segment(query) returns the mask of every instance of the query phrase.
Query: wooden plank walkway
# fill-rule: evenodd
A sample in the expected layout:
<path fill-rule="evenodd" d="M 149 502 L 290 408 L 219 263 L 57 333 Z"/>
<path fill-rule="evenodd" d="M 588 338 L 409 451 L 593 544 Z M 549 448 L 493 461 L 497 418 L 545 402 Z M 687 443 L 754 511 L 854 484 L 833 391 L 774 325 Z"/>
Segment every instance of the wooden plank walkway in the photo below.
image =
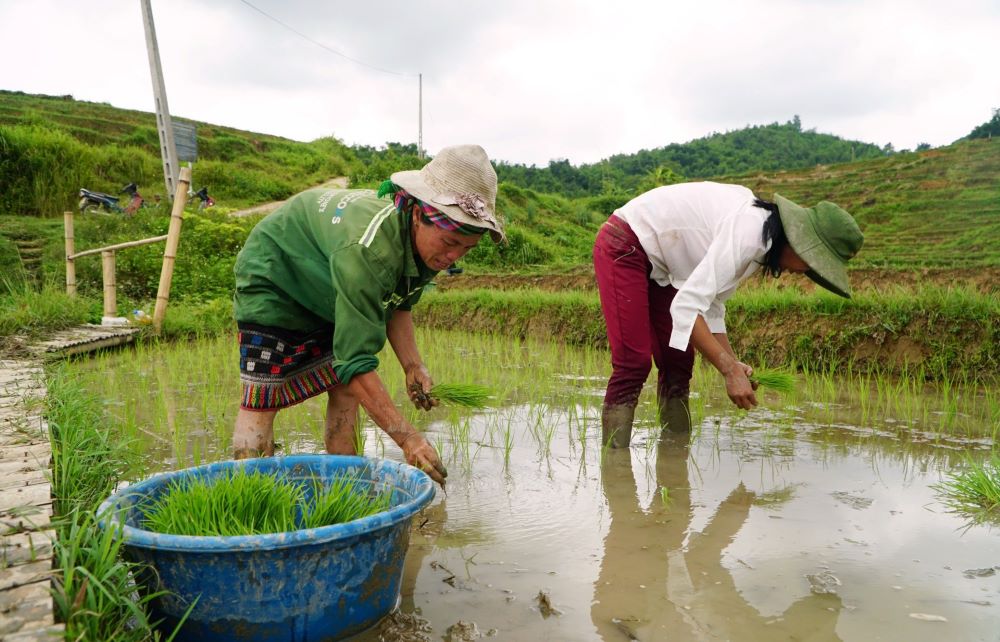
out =
<path fill-rule="evenodd" d="M 41 362 L 46 356 L 68 356 L 133 341 L 139 332 L 137 328 L 111 328 L 91 325 L 61 331 L 46 341 L 32 345 L 27 358 L 0 360 L 0 641 L 21 642 L 63 639 L 65 626 L 55 622 L 51 593 L 54 532 L 51 527 L 52 505 L 49 474 L 51 455 L 48 427 L 43 415 L 46 391 Z"/>
<path fill-rule="evenodd" d="M 0 589 L 0 640 L 20 641 L 60 639 L 64 626 L 55 623 L 50 592 L 53 560 L 52 543 L 55 533 L 49 528 L 52 514 L 51 489 L 48 476 L 51 454 L 47 425 L 42 415 L 45 386 L 38 359 L 0 361 L 0 492 Z"/>

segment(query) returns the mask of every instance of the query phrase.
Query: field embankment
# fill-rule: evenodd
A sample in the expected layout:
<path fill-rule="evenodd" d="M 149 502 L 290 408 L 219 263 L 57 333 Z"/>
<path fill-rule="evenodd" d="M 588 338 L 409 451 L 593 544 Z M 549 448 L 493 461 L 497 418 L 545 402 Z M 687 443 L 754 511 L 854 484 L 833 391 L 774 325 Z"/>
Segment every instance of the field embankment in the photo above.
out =
<path fill-rule="evenodd" d="M 993 383 L 1000 372 L 1000 330 L 994 320 L 1000 317 L 1000 299 L 965 288 L 946 289 L 930 286 L 917 290 L 897 289 L 878 293 L 860 292 L 850 301 L 831 296 L 763 286 L 735 296 L 727 306 L 730 338 L 739 355 L 751 364 L 790 365 L 816 371 L 868 371 L 889 374 L 920 374 L 929 379 L 967 379 Z M 516 337 L 553 338 L 576 344 L 606 347 L 606 334 L 596 291 L 547 291 L 539 290 L 453 289 L 426 295 L 413 311 L 418 324 L 495 333 Z"/>

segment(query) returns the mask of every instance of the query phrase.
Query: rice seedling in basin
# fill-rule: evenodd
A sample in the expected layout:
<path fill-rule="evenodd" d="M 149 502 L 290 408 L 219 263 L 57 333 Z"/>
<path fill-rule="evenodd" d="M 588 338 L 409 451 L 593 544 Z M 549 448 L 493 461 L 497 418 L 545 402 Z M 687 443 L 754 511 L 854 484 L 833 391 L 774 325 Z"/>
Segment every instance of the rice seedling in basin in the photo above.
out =
<path fill-rule="evenodd" d="M 306 485 L 282 477 L 259 472 L 238 471 L 212 480 L 196 478 L 172 482 L 165 493 L 143 509 L 146 528 L 159 533 L 196 536 L 238 536 L 288 532 L 305 528 L 315 528 L 354 520 L 388 509 L 390 497 L 387 492 L 370 496 L 361 488 L 367 485 L 358 478 L 342 476 L 334 480 L 325 490 L 318 481 L 312 481 L 312 492 L 307 492 Z"/>

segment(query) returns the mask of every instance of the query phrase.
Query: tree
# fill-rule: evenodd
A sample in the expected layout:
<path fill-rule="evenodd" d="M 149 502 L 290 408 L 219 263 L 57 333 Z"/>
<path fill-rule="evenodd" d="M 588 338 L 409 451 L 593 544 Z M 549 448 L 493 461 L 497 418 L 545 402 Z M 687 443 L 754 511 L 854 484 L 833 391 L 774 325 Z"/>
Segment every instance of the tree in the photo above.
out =
<path fill-rule="evenodd" d="M 662 186 L 684 182 L 686 179 L 669 167 L 664 165 L 659 165 L 648 173 L 639 184 L 639 190 L 643 192 Z"/>
<path fill-rule="evenodd" d="M 1000 108 L 994 108 L 992 119 L 973 129 L 971 133 L 966 137 L 969 139 L 992 138 L 994 136 L 1000 136 Z"/>

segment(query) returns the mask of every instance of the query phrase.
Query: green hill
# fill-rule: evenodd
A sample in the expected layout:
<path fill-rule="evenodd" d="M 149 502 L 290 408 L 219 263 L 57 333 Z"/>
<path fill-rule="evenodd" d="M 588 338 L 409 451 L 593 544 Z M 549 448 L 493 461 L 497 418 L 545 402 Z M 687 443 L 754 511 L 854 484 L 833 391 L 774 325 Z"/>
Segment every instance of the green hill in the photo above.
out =
<path fill-rule="evenodd" d="M 1000 141 L 973 140 L 919 152 L 903 153 L 879 160 L 815 167 L 807 170 L 736 175 L 722 179 L 745 185 L 766 198 L 775 191 L 798 202 L 811 204 L 821 200 L 834 201 L 855 215 L 866 235 L 866 241 L 857 265 L 899 267 L 1000 267 Z"/>
<path fill-rule="evenodd" d="M 77 101 L 68 96 L 54 98 L 0 90 L 0 212 L 50 217 L 74 206 L 79 187 L 113 193 L 129 182 L 136 182 L 144 196 L 163 195 L 164 187 L 155 117 L 152 113 L 114 108 L 106 104 Z M 353 152 L 334 138 L 325 138 L 307 143 L 188 120 L 197 126 L 198 154 L 195 187 L 207 186 L 216 200 L 234 208 L 288 197 L 300 189 L 346 173 L 356 163 Z"/>
<path fill-rule="evenodd" d="M 573 168 L 567 163 L 557 165 L 568 172 L 550 190 L 563 194 L 544 193 L 518 184 L 501 162 L 498 208 L 508 219 L 510 244 L 500 247 L 484 242 L 465 261 L 489 271 L 527 270 L 548 272 L 589 264 L 592 239 L 600 223 L 639 190 L 678 180 L 677 173 L 660 163 L 664 157 L 682 158 L 688 148 L 692 159 L 703 158 L 704 149 L 725 148 L 734 169 L 712 179 L 743 184 L 767 199 L 776 191 L 807 205 L 824 198 L 839 203 L 855 214 L 866 233 L 866 245 L 856 265 L 897 268 L 1000 266 L 1000 143 L 987 139 L 961 141 L 946 147 L 887 155 L 880 149 L 805 130 L 796 121 L 751 128 L 634 155 L 615 156 L 604 164 L 604 191 L 597 195 L 571 197 L 574 172 L 594 170 L 598 165 Z M 51 229 L 46 235 L 58 242 L 59 213 L 74 207 L 79 186 L 109 192 L 135 180 L 147 196 L 163 192 L 154 115 L 59 97 L 0 91 L 0 216 L 0 261 L 0 266 L 18 262 L 9 254 L 11 239 L 30 244 L 28 230 Z M 394 170 L 419 166 L 414 145 L 390 144 L 383 148 L 346 146 L 331 137 L 305 143 L 198 122 L 199 160 L 195 167 L 194 186 L 208 185 L 222 212 L 282 198 L 338 175 L 349 175 L 353 186 L 373 186 Z M 852 146 L 856 161 L 816 165 L 816 154 L 824 148 L 834 160 L 850 159 Z M 28 227 L 11 215 L 49 218 L 49 224 Z M 634 189 L 626 189 L 615 181 L 627 182 L 643 176 Z M 809 164 L 806 169 L 787 169 L 793 161 Z M 755 160 L 763 164 L 753 170 L 743 169 Z M 616 167 L 635 167 L 615 175 Z M 768 170 L 763 165 L 777 165 L 786 169 Z"/>
<path fill-rule="evenodd" d="M 598 163 L 573 166 L 566 160 L 553 160 L 544 168 L 504 163 L 498 164 L 498 173 L 502 181 L 544 192 L 557 193 L 572 197 L 593 196 L 617 191 L 630 192 L 643 191 L 660 184 L 752 171 L 773 171 L 884 157 L 893 152 L 869 143 L 847 140 L 835 136 L 802 129 L 797 115 L 790 122 L 748 127 L 724 133 L 717 133 L 684 143 L 628 154 L 616 154 Z"/>

